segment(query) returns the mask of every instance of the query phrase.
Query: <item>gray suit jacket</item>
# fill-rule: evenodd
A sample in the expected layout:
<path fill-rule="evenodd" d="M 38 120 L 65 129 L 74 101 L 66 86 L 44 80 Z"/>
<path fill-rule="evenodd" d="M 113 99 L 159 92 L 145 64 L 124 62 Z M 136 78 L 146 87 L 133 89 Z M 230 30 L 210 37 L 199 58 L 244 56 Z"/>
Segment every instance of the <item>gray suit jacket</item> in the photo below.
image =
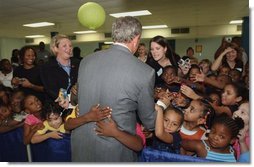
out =
<path fill-rule="evenodd" d="M 116 122 L 119 128 L 132 134 L 136 134 L 136 114 L 137 114 L 145 127 L 149 129 L 154 129 L 155 123 L 154 101 L 153 96 L 155 77 L 155 72 L 151 67 L 134 57 L 128 49 L 119 45 L 113 45 L 110 49 L 94 53 L 86 57 L 81 62 L 78 77 L 78 101 L 81 115 L 89 111 L 90 107 L 98 103 L 102 106 L 110 106 L 112 109 L 112 117 Z M 95 122 L 91 122 L 83 125 L 73 130 L 71 139 L 72 149 L 72 160 L 79 162 L 129 162 L 137 160 L 137 154 L 125 146 L 115 139 L 110 137 L 103 137 L 97 136 L 94 130 L 95 126 Z"/>

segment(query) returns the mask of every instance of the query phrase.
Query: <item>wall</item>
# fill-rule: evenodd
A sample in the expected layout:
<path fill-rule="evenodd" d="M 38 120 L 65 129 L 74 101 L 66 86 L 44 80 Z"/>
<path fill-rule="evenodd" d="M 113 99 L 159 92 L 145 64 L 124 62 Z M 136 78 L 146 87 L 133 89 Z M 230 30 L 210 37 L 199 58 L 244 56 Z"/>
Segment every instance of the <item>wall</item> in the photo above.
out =
<path fill-rule="evenodd" d="M 11 57 L 12 51 L 12 50 L 18 48 L 16 49 L 20 49 L 23 46 L 25 45 L 25 39 L 8 38 L 0 38 L 0 59 L 7 58 L 9 59 Z"/>
<path fill-rule="evenodd" d="M 175 44 L 175 50 L 180 56 L 184 56 L 186 52 L 186 49 L 191 46 L 195 51 L 195 46 L 198 45 L 202 45 L 202 50 L 203 50 L 201 54 L 195 53 L 195 56 L 200 60 L 206 58 L 213 60 L 213 56 L 215 52 L 219 46 L 221 42 L 222 36 L 217 36 L 219 37 L 202 38 L 198 39 L 198 40 L 194 38 L 190 39 L 176 39 Z M 1 53 L 0 58 L 10 58 L 12 49 L 17 48 L 19 49 L 26 44 L 24 39 L 17 39 L 4 38 L 0 39 L 0 51 Z M 87 42 L 73 41 L 73 47 L 77 46 L 80 47 L 81 51 L 81 55 L 82 57 L 86 56 L 91 53 L 93 53 L 94 49 L 99 47 L 99 42 L 95 42 L 93 41 Z M 149 40 L 151 39 L 141 39 L 141 43 L 142 42 L 146 43 L 147 49 L 149 48 Z M 49 41 L 46 41 L 46 49 L 49 49 Z M 34 45 L 38 45 L 39 41 L 38 39 Z"/>

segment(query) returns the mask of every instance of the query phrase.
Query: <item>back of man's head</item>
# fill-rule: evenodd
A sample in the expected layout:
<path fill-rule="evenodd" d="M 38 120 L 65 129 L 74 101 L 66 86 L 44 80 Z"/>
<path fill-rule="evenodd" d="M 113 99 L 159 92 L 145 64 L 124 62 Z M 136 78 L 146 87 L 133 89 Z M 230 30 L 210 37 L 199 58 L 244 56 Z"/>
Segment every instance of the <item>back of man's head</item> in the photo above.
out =
<path fill-rule="evenodd" d="M 142 31 L 142 26 L 139 20 L 135 18 L 130 16 L 125 16 L 127 17 L 121 17 L 116 19 L 112 26 L 112 38 L 114 42 L 124 43 L 128 43 L 132 41 L 136 36 L 141 35 Z"/>

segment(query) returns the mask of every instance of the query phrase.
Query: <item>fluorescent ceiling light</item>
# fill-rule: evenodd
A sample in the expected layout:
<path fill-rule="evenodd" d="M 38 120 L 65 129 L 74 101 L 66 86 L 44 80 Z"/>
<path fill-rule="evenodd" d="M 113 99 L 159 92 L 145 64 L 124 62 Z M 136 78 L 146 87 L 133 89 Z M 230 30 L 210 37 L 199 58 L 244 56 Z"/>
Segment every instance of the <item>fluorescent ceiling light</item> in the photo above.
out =
<path fill-rule="evenodd" d="M 79 34 L 83 34 L 92 33 L 96 33 L 96 31 L 77 31 L 72 33 Z"/>
<path fill-rule="evenodd" d="M 229 24 L 242 24 L 243 22 L 243 20 L 233 20 L 229 22 L 231 23 Z"/>
<path fill-rule="evenodd" d="M 31 35 L 27 36 L 24 37 L 28 38 L 37 38 L 46 37 L 43 35 Z"/>
<path fill-rule="evenodd" d="M 140 11 L 135 11 L 129 12 L 117 13 L 109 14 L 110 16 L 118 18 L 118 17 L 131 16 L 138 16 L 151 15 L 152 13 L 147 10 L 142 10 Z"/>
<path fill-rule="evenodd" d="M 55 25 L 55 23 L 45 22 L 38 22 L 38 23 L 25 24 L 22 26 L 30 27 L 34 27 L 32 28 L 38 27 L 42 27 Z"/>
<path fill-rule="evenodd" d="M 112 44 L 114 43 L 109 41 L 107 42 L 107 41 L 103 43 L 105 44 Z"/>
<path fill-rule="evenodd" d="M 166 25 L 154 25 L 150 26 L 142 26 L 142 29 L 153 29 L 164 28 L 168 28 L 168 26 Z"/>

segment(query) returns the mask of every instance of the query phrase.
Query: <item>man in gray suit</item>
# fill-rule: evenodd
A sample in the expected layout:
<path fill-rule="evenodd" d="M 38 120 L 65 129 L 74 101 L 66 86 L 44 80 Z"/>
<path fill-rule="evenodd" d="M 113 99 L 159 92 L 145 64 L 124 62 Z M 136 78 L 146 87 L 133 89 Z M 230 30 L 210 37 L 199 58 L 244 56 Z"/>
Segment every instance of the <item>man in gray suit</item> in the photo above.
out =
<path fill-rule="evenodd" d="M 82 115 L 89 111 L 89 108 L 93 105 L 98 103 L 102 106 L 108 106 L 112 108 L 112 117 L 115 121 L 119 129 L 135 136 L 136 132 L 137 114 L 144 127 L 153 131 L 155 124 L 155 106 L 153 96 L 155 77 L 155 73 L 152 68 L 136 58 L 132 55 L 136 52 L 140 40 L 142 29 L 141 23 L 134 17 L 127 16 L 116 19 L 112 26 L 112 36 L 114 43 L 109 49 L 93 53 L 82 60 L 80 65 L 78 77 L 78 100 L 80 115 Z M 95 130 L 96 122 L 90 122 L 73 130 L 71 139 L 72 151 L 72 161 L 77 162 L 132 162 L 137 161 L 137 153 L 129 149 L 114 138 L 101 136 L 96 135 Z"/>

